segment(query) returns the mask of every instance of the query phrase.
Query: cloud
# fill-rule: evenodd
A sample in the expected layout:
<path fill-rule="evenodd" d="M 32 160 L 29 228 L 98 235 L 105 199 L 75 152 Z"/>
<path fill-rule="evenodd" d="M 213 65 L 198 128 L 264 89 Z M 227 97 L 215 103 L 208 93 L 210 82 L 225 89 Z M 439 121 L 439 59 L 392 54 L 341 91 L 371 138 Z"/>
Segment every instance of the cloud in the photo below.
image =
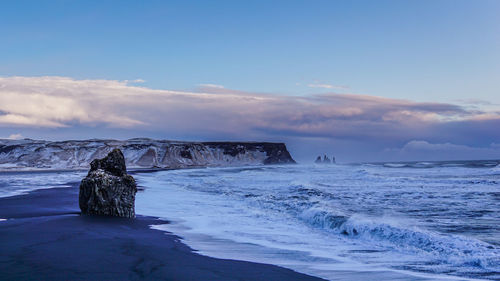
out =
<path fill-rule="evenodd" d="M 498 104 L 493 103 L 490 101 L 483 100 L 479 99 L 457 99 L 456 102 L 469 105 L 473 105 L 488 106 L 498 106 Z"/>
<path fill-rule="evenodd" d="M 402 152 L 413 151 L 428 151 L 432 152 L 439 151 L 462 151 L 466 150 L 477 149 L 464 145 L 460 145 L 449 143 L 430 143 L 426 141 L 413 140 L 404 145 L 402 149 L 401 150 Z"/>
<path fill-rule="evenodd" d="M 208 135 L 223 138 L 229 137 L 246 139 L 250 136 L 273 136 L 325 138 L 334 138 L 370 142 L 406 142 L 413 139 L 426 139 L 432 141 L 441 141 L 433 138 L 437 136 L 452 140 L 460 138 L 466 142 L 468 137 L 472 137 L 471 142 L 481 139 L 490 143 L 500 138 L 500 134 L 491 129 L 500 124 L 500 114 L 494 112 L 472 111 L 458 105 L 443 103 L 426 103 L 354 94 L 322 94 L 306 96 L 288 96 L 230 90 L 218 85 L 205 85 L 196 92 L 160 90 L 132 85 L 127 81 L 103 80 L 78 80 L 70 78 L 50 76 L 46 77 L 0 77 L 0 127 L 52 128 L 70 128 L 78 125 L 90 128 L 98 126 L 179 134 L 188 133 L 201 139 Z"/>
<path fill-rule="evenodd" d="M 327 84 L 321 83 L 315 83 L 311 84 L 308 84 L 308 87 L 312 88 L 316 88 L 333 89 L 339 89 L 343 90 L 348 89 L 350 88 L 348 86 L 336 85 Z"/>
<path fill-rule="evenodd" d="M 432 143 L 422 140 L 412 140 L 404 145 L 403 147 L 395 149 L 389 149 L 385 152 L 396 152 L 400 159 L 410 159 L 433 160 L 454 160 L 477 159 L 500 159 L 500 146 L 494 143 L 486 147 L 475 147 L 447 142 L 448 143 Z"/>
<path fill-rule="evenodd" d="M 225 88 L 224 86 L 215 84 L 200 84 L 200 86 L 199 84 L 200 88 L 216 88 L 221 89 Z"/>
<path fill-rule="evenodd" d="M 13 134 L 9 135 L 6 139 L 13 140 L 18 140 L 23 138 L 23 136 L 21 134 L 17 133 L 18 134 Z"/>

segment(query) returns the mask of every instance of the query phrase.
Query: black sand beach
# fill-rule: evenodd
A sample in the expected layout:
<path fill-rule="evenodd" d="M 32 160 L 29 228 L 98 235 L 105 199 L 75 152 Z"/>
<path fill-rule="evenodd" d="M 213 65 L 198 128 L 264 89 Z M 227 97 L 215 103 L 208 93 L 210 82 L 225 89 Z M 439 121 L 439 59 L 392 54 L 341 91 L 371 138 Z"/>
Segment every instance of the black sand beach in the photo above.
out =
<path fill-rule="evenodd" d="M 28 194 L 4 198 L 0 198 L 0 218 L 5 220 L 0 222 L 0 280 L 322 280 L 317 278 L 302 274 L 277 266 L 239 261 L 216 259 L 200 255 L 179 241 L 179 237 L 161 231 L 149 229 L 149 225 L 166 223 L 156 218 L 142 216 L 132 219 L 80 216 L 78 205 L 78 185 L 74 184 L 69 188 L 58 188 L 34 191 Z"/>

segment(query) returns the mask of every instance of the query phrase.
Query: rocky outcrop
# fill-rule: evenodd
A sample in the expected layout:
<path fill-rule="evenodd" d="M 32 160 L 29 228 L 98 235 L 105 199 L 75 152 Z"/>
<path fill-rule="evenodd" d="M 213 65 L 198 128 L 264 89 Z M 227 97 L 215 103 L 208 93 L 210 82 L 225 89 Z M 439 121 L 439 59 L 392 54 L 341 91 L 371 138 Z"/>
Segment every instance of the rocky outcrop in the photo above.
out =
<path fill-rule="evenodd" d="M 332 163 L 331 162 L 331 160 L 325 155 L 324 154 L 323 163 L 328 164 Z"/>
<path fill-rule="evenodd" d="M 103 157 L 114 149 L 121 149 L 126 159 L 126 165 L 130 168 L 177 168 L 203 166 L 230 166 L 295 163 L 284 143 L 254 142 L 187 142 L 145 139 L 141 138 L 123 141 L 113 140 L 100 140 L 62 141 L 56 142 L 32 140 L 28 139 L 22 140 L 0 140 L 0 170 L 29 168 L 48 169 L 87 169 L 92 160 Z"/>
<path fill-rule="evenodd" d="M 322 160 L 321 156 L 318 156 L 314 162 L 318 164 L 329 164 L 334 163 L 335 165 L 336 161 L 334 156 L 332 156 L 332 160 L 325 155 L 324 156 Z"/>
<path fill-rule="evenodd" d="M 287 149 L 285 143 L 263 143 L 241 142 L 204 142 L 203 144 L 208 146 L 211 150 L 218 150 L 222 149 L 224 155 L 228 155 L 232 157 L 237 157 L 240 155 L 244 155 L 249 153 L 247 152 L 260 152 L 261 154 L 265 154 L 265 157 L 261 157 L 262 161 L 262 164 L 282 164 L 295 163 Z"/>
<path fill-rule="evenodd" d="M 91 215 L 100 215 L 124 217 L 131 218 L 135 217 L 135 196 L 137 189 L 136 183 L 133 177 L 127 174 L 124 155 L 119 149 L 115 149 L 104 158 L 93 160 L 90 165 L 91 167 L 87 176 L 81 181 L 79 195 L 79 204 L 82 214 Z"/>
<path fill-rule="evenodd" d="M 315 163 L 319 164 L 323 162 L 322 161 L 321 156 L 318 156 L 315 161 Z"/>

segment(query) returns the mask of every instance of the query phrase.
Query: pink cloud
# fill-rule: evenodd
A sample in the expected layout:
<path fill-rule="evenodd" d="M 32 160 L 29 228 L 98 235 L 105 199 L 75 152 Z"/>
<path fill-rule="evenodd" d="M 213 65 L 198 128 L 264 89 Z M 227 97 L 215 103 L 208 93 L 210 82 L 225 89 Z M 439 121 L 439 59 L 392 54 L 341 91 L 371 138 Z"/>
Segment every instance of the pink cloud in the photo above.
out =
<path fill-rule="evenodd" d="M 126 81 L 102 80 L 80 80 L 64 77 L 0 77 L 0 127 L 67 127 L 76 124 L 87 126 L 105 125 L 111 127 L 137 129 L 145 129 L 153 131 L 197 132 L 200 136 L 207 133 L 237 136 L 255 135 L 260 133 L 317 137 L 346 138 L 378 138 L 417 137 L 427 130 L 452 122 L 468 122 L 490 120 L 500 120 L 500 114 L 493 112 L 470 111 L 458 105 L 443 103 L 425 103 L 355 94 L 326 94 L 306 96 L 293 96 L 237 91 L 217 86 L 204 87 L 195 92 L 189 92 L 153 89 L 131 85 Z"/>

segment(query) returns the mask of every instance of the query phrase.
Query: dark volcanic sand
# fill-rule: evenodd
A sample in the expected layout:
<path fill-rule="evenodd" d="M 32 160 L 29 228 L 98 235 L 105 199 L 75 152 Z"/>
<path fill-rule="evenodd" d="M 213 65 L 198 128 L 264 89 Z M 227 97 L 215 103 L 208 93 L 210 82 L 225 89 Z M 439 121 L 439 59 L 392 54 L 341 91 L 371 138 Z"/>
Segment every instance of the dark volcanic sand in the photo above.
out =
<path fill-rule="evenodd" d="M 5 198 L 0 198 L 0 218 L 9 220 L 0 221 L 0 280 L 191 280 L 322 280 L 317 278 L 302 274 L 277 266 L 239 261 L 217 259 L 199 255 L 179 241 L 178 237 L 161 231 L 149 229 L 149 225 L 166 223 L 155 218 L 140 216 L 134 219 L 80 216 L 78 205 L 78 185 L 74 184 L 71 188 L 58 188 L 34 191 L 28 194 Z"/>

